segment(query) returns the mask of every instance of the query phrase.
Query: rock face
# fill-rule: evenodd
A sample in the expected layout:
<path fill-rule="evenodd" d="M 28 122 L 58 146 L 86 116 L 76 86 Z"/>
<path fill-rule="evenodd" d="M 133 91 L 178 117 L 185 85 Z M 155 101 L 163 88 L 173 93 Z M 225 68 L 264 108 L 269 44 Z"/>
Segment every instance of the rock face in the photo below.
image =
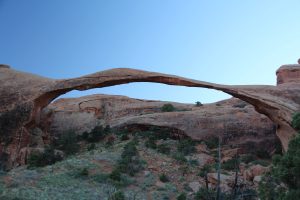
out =
<path fill-rule="evenodd" d="M 279 68 L 276 73 L 277 75 L 277 85 L 287 83 L 300 83 L 300 78 L 299 80 L 300 74 L 300 69 L 299 64 L 295 65 L 284 65 Z"/>
<path fill-rule="evenodd" d="M 115 85 L 133 82 L 154 82 L 172 85 L 179 85 L 191 87 L 201 87 L 219 90 L 252 104 L 258 112 L 267 116 L 277 125 L 277 134 L 285 150 L 287 149 L 289 140 L 297 133 L 291 126 L 291 117 L 293 113 L 300 110 L 300 93 L 298 68 L 300 65 L 287 65 L 277 72 L 277 76 L 280 77 L 278 86 L 233 86 L 216 84 L 163 74 L 130 69 L 116 69 L 108 70 L 89 75 L 71 79 L 55 80 L 17 71 L 5 65 L 1 65 L 0 70 L 0 139 L 1 143 L 0 148 L 0 163 L 10 167 L 20 164 L 19 154 L 24 147 L 27 147 L 30 142 L 30 130 L 40 123 L 40 114 L 41 110 L 57 97 L 71 90 L 85 90 L 93 88 L 110 86 Z M 287 68 L 291 68 L 288 73 L 284 72 Z"/>
<path fill-rule="evenodd" d="M 253 107 L 247 103 L 235 98 L 197 107 L 191 104 L 183 104 L 171 102 L 151 101 L 130 98 L 122 96 L 100 95 L 92 95 L 78 98 L 60 99 L 52 103 L 42 111 L 40 128 L 45 132 L 49 133 L 49 137 L 66 132 L 70 130 L 74 131 L 78 134 L 89 131 L 97 125 L 101 124 L 113 127 L 125 127 L 135 129 L 144 129 L 151 126 L 156 126 L 169 128 L 176 135 L 188 136 L 195 140 L 201 140 L 217 136 L 221 136 L 226 144 L 234 146 L 239 146 L 245 151 L 249 148 L 257 147 L 266 148 L 271 148 L 276 139 L 275 134 L 276 129 L 274 125 L 267 117 L 256 112 Z M 162 112 L 161 107 L 167 103 L 171 103 L 179 111 L 171 112 Z"/>

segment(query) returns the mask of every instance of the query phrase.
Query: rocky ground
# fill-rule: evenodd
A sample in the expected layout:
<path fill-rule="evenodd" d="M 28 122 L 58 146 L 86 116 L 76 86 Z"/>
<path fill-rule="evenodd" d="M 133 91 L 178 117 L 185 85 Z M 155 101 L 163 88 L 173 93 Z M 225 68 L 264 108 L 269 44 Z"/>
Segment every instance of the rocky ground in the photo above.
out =
<path fill-rule="evenodd" d="M 63 160 L 43 167 L 36 167 L 31 164 L 19 167 L 7 172 L 1 172 L 0 185 L 0 199 L 20 199 L 24 200 L 39 199 L 60 200 L 64 199 L 93 200 L 117 199 L 156 200 L 177 199 L 186 195 L 187 199 L 205 199 L 201 196 L 206 190 L 206 176 L 209 190 L 213 196 L 217 181 L 216 167 L 218 162 L 217 155 L 217 139 L 195 142 L 187 138 L 174 138 L 164 131 L 165 135 L 158 128 L 153 130 L 134 132 L 125 130 L 112 131 L 96 143 L 91 143 L 81 139 L 76 141 L 80 147 L 81 151 L 67 157 L 66 152 L 57 151 L 65 158 Z M 233 149 L 227 145 L 223 145 L 221 149 L 222 154 L 221 185 L 221 190 L 225 197 L 232 194 L 233 188 L 237 189 L 237 194 L 249 195 L 247 199 L 257 199 L 256 190 L 262 174 L 269 170 L 270 158 L 269 153 L 254 150 L 250 152 L 240 152 L 238 147 Z M 122 171 L 121 164 L 126 156 L 125 152 L 129 144 L 133 144 L 138 152 L 132 156 L 130 161 L 133 166 L 133 173 L 126 171 Z M 236 171 L 238 172 L 237 181 L 235 185 Z M 235 166 L 238 160 L 238 168 Z M 120 174 L 114 173 L 119 170 Z"/>

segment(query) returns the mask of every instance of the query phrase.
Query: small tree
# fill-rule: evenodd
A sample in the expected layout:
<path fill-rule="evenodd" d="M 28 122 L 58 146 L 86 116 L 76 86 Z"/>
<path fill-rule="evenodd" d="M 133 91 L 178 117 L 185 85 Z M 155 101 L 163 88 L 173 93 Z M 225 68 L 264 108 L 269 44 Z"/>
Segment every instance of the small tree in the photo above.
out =
<path fill-rule="evenodd" d="M 58 161 L 61 161 L 62 159 L 61 155 L 56 153 L 53 147 L 51 146 L 52 147 L 47 146 L 44 150 L 44 152 L 38 153 L 32 153 L 29 157 L 27 161 L 28 163 L 28 167 L 31 168 L 38 167 L 42 167 L 44 166 L 53 164 Z"/>
<path fill-rule="evenodd" d="M 183 193 L 183 192 L 179 194 L 176 199 L 179 200 L 186 200 L 187 199 L 186 194 L 187 193 Z"/>
<path fill-rule="evenodd" d="M 167 175 L 165 174 L 161 174 L 159 177 L 160 181 L 161 181 L 165 183 L 165 182 L 169 182 L 169 179 Z"/>
<path fill-rule="evenodd" d="M 290 141 L 287 152 L 282 156 L 277 155 L 273 157 L 273 166 L 271 172 L 265 176 L 259 187 L 259 196 L 263 199 L 281 199 L 288 200 L 299 199 L 300 191 L 300 133 L 295 138 Z M 299 129 L 300 125 L 300 114 L 298 113 L 293 116 L 292 124 L 294 129 Z M 281 186 L 283 182 L 286 187 Z"/>
<path fill-rule="evenodd" d="M 171 104 L 164 104 L 161 109 L 162 112 L 172 112 L 176 110 L 175 107 Z"/>
<path fill-rule="evenodd" d="M 204 177 L 206 186 L 206 189 L 208 189 L 208 178 L 207 174 L 210 172 L 211 168 L 211 166 L 206 164 L 206 165 L 203 166 L 200 171 L 199 175 L 202 177 Z"/>
<path fill-rule="evenodd" d="M 68 155 L 70 155 L 74 154 L 78 152 L 80 147 L 77 143 L 77 138 L 76 134 L 72 131 L 68 131 L 64 133 L 63 133 L 58 140 L 57 144 L 58 146 L 57 148 L 63 151 Z"/>
<path fill-rule="evenodd" d="M 294 129 L 295 128 L 296 130 L 300 130 L 300 112 L 297 112 L 297 113 L 293 115 L 292 125 Z"/>
<path fill-rule="evenodd" d="M 199 101 L 196 101 L 198 102 L 195 102 L 196 106 L 199 107 L 204 105 Z"/>

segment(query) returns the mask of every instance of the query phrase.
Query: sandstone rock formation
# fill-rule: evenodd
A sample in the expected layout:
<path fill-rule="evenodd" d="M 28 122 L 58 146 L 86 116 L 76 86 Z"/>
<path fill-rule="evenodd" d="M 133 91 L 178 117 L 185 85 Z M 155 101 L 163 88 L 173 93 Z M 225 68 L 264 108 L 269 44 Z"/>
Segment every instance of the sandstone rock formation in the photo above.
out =
<path fill-rule="evenodd" d="M 247 103 L 235 98 L 197 107 L 191 104 L 183 104 L 171 102 L 151 101 L 130 98 L 123 96 L 101 95 L 91 95 L 78 98 L 59 99 L 43 109 L 39 126 L 45 133 L 49 133 L 51 137 L 71 130 L 79 134 L 92 129 L 97 125 L 109 125 L 112 127 L 126 127 L 128 128 L 142 130 L 154 126 L 169 128 L 175 137 L 188 136 L 195 140 L 201 140 L 213 137 L 221 136 L 226 144 L 234 146 L 238 146 L 245 151 L 253 147 L 272 148 L 272 145 L 276 139 L 274 125 L 267 117 L 256 112 L 253 107 Z M 162 112 L 161 107 L 167 103 L 171 103 L 179 111 L 171 112 Z"/>
<path fill-rule="evenodd" d="M 184 78 L 176 76 L 131 69 L 116 69 L 108 70 L 89 75 L 71 79 L 56 80 L 42 77 L 14 70 L 5 65 L 1 65 L 0 70 L 0 131 L 1 129 L 0 138 L 1 143 L 0 147 L 1 163 L 6 163 L 10 166 L 19 164 L 18 158 L 22 148 L 28 145 L 30 138 L 29 129 L 35 127 L 40 121 L 40 115 L 41 109 L 48 105 L 54 99 L 62 94 L 72 90 L 85 90 L 98 87 L 103 87 L 134 82 L 154 82 L 172 85 L 179 85 L 191 87 L 201 87 L 219 90 L 252 104 L 258 112 L 267 115 L 277 126 L 277 134 L 285 150 L 288 148 L 288 142 L 296 132 L 291 126 L 291 117 L 293 113 L 300 110 L 300 86 L 300 80 L 298 70 L 299 65 L 285 66 L 281 68 L 277 71 L 278 81 L 278 86 L 263 86 L 259 85 L 251 86 L 233 86 L 216 84 Z M 289 69 L 287 74 L 286 69 Z"/>

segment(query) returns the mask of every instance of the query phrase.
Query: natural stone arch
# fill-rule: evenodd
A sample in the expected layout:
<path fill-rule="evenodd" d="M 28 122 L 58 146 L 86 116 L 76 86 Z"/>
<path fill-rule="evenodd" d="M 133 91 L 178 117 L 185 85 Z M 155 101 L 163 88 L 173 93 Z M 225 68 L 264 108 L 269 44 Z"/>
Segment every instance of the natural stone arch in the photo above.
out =
<path fill-rule="evenodd" d="M 38 123 L 41 109 L 48 105 L 55 98 L 72 90 L 85 90 L 129 83 L 134 82 L 150 82 L 191 87 L 198 87 L 219 90 L 252 104 L 259 113 L 264 114 L 277 124 L 277 134 L 283 146 L 284 150 L 287 150 L 289 140 L 294 136 L 296 132 L 291 126 L 291 117 L 293 113 L 299 110 L 300 104 L 300 78 L 298 78 L 300 64 L 292 67 L 284 66 L 277 71 L 277 75 L 280 79 L 278 86 L 260 85 L 254 85 L 250 86 L 244 85 L 223 85 L 195 80 L 176 76 L 139 70 L 123 68 L 112 69 L 76 78 L 58 80 L 46 78 L 22 72 L 16 71 L 6 66 L 0 68 L 0 133 L 0 139 L 2 143 L 7 138 L 22 138 L 24 134 L 28 134 L 27 129 Z M 10 145 L 18 142 L 13 139 L 6 144 L 4 151 L 4 145 L 0 145 L 0 153 L 7 150 L 16 157 L 20 148 L 15 152 L 10 152 Z M 15 121 L 12 127 L 6 127 L 8 121 Z M 21 142 L 19 141 L 18 147 L 22 146 Z"/>

